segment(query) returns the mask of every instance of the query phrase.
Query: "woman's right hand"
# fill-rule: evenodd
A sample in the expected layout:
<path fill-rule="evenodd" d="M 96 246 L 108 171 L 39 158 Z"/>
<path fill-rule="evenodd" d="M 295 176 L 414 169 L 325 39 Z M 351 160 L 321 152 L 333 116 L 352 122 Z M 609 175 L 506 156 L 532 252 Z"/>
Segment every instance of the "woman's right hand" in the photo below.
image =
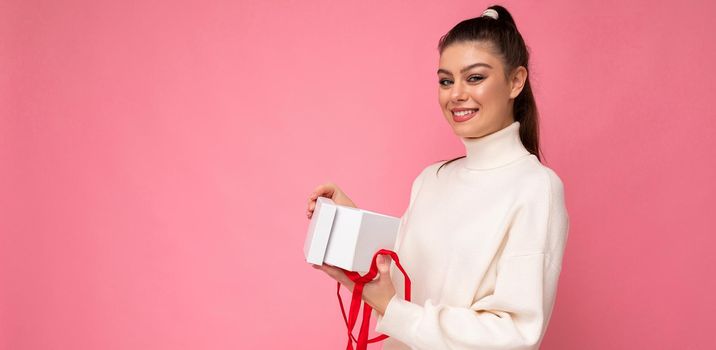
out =
<path fill-rule="evenodd" d="M 329 198 L 339 205 L 351 207 L 357 207 L 354 203 L 337 185 L 331 182 L 318 185 L 310 195 L 308 199 L 308 205 L 307 216 L 309 219 L 311 218 L 316 205 L 317 197 L 325 197 Z"/>

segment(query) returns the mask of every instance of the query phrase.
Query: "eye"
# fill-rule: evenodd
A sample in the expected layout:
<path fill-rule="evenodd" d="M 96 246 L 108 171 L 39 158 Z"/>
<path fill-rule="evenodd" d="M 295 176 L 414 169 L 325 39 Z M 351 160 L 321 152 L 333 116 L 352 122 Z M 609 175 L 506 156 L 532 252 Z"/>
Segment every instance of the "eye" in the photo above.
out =
<path fill-rule="evenodd" d="M 476 82 L 480 81 L 484 79 L 484 77 L 477 75 L 473 75 L 469 77 L 468 78 L 467 80 L 471 82 Z"/>
<path fill-rule="evenodd" d="M 448 79 L 440 79 L 439 82 L 440 85 L 443 86 L 449 86 L 447 85 L 453 82 Z"/>

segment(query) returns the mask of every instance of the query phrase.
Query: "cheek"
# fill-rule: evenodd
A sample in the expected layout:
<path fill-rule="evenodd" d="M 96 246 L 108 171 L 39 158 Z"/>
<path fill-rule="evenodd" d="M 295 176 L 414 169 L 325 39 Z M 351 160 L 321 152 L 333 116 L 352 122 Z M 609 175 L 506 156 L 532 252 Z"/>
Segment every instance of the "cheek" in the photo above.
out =
<path fill-rule="evenodd" d="M 488 86 L 484 85 L 478 85 L 480 86 L 475 86 L 471 89 L 470 94 L 473 99 L 479 103 L 484 104 L 484 103 L 488 103 L 490 99 L 490 90 Z"/>
<path fill-rule="evenodd" d="M 505 98 L 505 92 L 503 89 L 503 87 L 495 84 L 481 84 L 480 86 L 476 86 L 472 93 L 473 98 L 479 103 L 483 105 L 498 105 L 503 104 Z"/>
<path fill-rule="evenodd" d="M 441 108 L 445 108 L 450 99 L 449 90 L 439 89 L 438 92 L 438 98 Z"/>

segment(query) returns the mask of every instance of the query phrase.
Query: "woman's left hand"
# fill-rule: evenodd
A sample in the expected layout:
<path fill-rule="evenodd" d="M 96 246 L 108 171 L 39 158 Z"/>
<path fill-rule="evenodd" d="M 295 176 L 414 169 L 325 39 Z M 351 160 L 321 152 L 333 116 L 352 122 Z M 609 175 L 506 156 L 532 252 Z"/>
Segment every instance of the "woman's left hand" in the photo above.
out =
<path fill-rule="evenodd" d="M 365 284 L 363 289 L 362 296 L 363 300 L 381 315 L 383 315 L 388 304 L 392 298 L 396 293 L 390 275 L 390 265 L 391 257 L 380 254 L 376 259 L 376 263 L 378 270 L 378 274 L 374 280 Z M 343 269 L 330 265 L 324 264 L 322 265 L 312 265 L 314 268 L 322 270 L 331 277 L 342 284 L 352 293 L 354 284 L 345 274 Z"/>

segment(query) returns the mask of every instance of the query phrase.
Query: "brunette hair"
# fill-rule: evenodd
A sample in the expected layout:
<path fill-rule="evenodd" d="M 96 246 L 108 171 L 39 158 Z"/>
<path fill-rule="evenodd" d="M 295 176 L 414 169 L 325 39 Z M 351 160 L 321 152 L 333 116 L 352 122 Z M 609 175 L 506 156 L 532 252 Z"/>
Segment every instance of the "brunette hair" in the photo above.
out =
<path fill-rule="evenodd" d="M 505 76 L 508 77 L 510 72 L 521 65 L 528 70 L 528 75 L 524 87 L 514 102 L 514 120 L 520 122 L 520 139 L 526 149 L 541 161 L 539 143 L 539 116 L 529 77 L 529 51 L 510 13 L 503 6 L 494 5 L 487 8 L 497 12 L 497 19 L 486 15 L 464 20 L 457 24 L 447 33 L 439 39 L 438 50 L 441 55 L 445 48 L 454 43 L 469 42 L 473 41 L 489 43 L 502 60 Z M 437 171 L 444 166 L 466 156 L 462 156 L 450 160 L 442 164 Z"/>

